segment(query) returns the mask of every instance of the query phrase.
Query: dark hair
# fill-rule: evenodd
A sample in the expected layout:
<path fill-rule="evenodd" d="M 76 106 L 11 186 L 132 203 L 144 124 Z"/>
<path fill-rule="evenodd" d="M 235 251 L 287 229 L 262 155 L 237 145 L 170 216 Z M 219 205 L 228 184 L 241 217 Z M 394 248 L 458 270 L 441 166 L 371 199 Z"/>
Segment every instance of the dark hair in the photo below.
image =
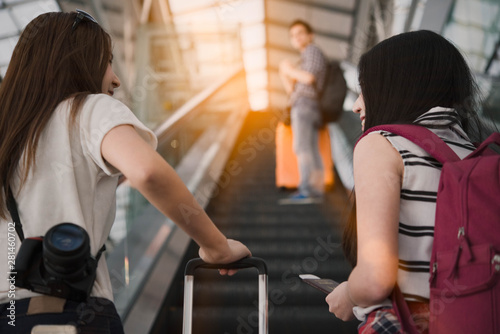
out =
<path fill-rule="evenodd" d="M 414 122 L 418 117 L 432 108 L 437 106 L 453 108 L 459 113 L 459 120 L 466 133 L 470 135 L 472 140 L 479 140 L 482 134 L 479 119 L 476 111 L 479 105 L 479 97 L 477 85 L 465 60 L 461 54 L 453 44 L 438 34 L 431 31 L 422 30 L 400 34 L 385 40 L 376 45 L 362 56 L 359 62 L 359 81 L 365 104 L 366 112 L 366 118 L 365 129 L 378 125 L 394 123 L 405 124 Z"/>
<path fill-rule="evenodd" d="M 101 93 L 102 81 L 112 54 L 111 38 L 98 24 L 86 19 L 82 20 L 73 32 L 72 26 L 76 16 L 76 12 L 68 13 L 55 12 L 40 15 L 28 24 L 21 35 L 13 53 L 12 58 L 0 88 L 0 190 L 0 217 L 6 219 L 5 197 L 9 183 L 19 168 L 22 186 L 30 170 L 35 164 L 36 149 L 39 138 L 58 104 L 64 100 L 74 96 L 71 111 L 71 123 L 73 123 L 82 104 L 89 94 Z"/>
<path fill-rule="evenodd" d="M 302 20 L 298 19 L 296 20 L 294 20 L 289 26 L 289 30 L 295 26 L 297 25 L 301 25 L 306 29 L 307 33 L 311 34 L 314 33 L 312 27 L 306 22 Z"/>
<path fill-rule="evenodd" d="M 349 197 L 350 207 L 347 207 L 345 212 L 343 215 L 343 219 L 345 222 L 345 226 L 343 232 L 341 245 L 345 256 L 348 263 L 353 267 L 355 267 L 357 263 L 357 232 L 356 209 L 355 192 L 354 188 Z"/>
<path fill-rule="evenodd" d="M 443 37 L 433 32 L 423 30 L 396 35 L 379 43 L 361 57 L 358 67 L 359 71 L 359 81 L 364 100 L 366 116 L 365 129 L 384 124 L 412 124 L 420 115 L 437 106 L 455 109 L 459 115 L 458 120 L 472 141 L 480 141 L 488 131 L 480 121 L 477 112 L 480 103 L 478 87 L 464 58 L 454 45 Z M 349 262 L 354 266 L 356 265 L 357 237 L 355 207 L 355 202 L 343 233 L 342 243 L 344 252 Z"/>

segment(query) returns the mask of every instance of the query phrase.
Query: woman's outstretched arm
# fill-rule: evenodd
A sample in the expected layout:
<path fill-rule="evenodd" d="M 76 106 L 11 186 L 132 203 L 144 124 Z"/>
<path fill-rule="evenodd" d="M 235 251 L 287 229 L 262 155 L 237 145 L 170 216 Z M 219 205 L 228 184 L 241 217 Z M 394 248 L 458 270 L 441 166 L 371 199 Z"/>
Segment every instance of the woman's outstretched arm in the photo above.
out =
<path fill-rule="evenodd" d="M 358 143 L 354 152 L 354 175 L 356 194 L 357 236 L 357 264 L 350 275 L 347 282 L 333 291 L 327 298 L 331 313 L 338 314 L 346 320 L 352 316 L 352 307 L 356 305 L 364 307 L 378 304 L 389 296 L 396 282 L 398 265 L 398 231 L 400 200 L 400 193 L 403 170 L 403 162 L 400 155 L 390 143 L 382 136 L 378 134 L 373 134 L 365 137 Z"/>
<path fill-rule="evenodd" d="M 121 171 L 129 181 L 132 187 L 138 190 L 151 203 L 164 214 L 170 218 L 180 227 L 195 240 L 200 247 L 200 256 L 206 261 L 212 263 L 229 263 L 251 255 L 247 247 L 235 240 L 229 240 L 221 233 L 198 203 L 171 166 L 149 145 L 140 136 L 131 125 L 120 125 L 109 131 L 105 136 L 101 145 L 101 153 L 106 162 Z"/>

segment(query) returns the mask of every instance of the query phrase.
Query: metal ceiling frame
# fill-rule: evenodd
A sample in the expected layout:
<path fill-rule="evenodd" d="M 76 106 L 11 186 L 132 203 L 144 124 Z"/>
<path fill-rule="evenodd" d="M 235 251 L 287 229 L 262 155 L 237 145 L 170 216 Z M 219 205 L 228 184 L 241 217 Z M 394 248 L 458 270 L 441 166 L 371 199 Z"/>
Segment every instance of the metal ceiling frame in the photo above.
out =
<path fill-rule="evenodd" d="M 434 31 L 437 33 L 441 34 L 451 11 L 455 0 L 448 0 L 432 1 L 428 0 L 425 7 L 423 16 L 422 20 L 420 24 L 420 29 L 425 28 L 425 29 Z"/>

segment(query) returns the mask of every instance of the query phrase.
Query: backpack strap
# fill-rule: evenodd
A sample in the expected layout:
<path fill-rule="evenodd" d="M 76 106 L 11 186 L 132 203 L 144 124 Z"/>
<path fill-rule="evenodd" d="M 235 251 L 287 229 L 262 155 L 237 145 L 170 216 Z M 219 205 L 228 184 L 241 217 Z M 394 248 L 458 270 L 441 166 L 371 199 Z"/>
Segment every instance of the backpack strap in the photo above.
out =
<path fill-rule="evenodd" d="M 388 124 L 373 127 L 364 132 L 358 141 L 369 133 L 376 131 L 387 131 L 396 134 L 409 140 L 419 146 L 436 159 L 443 164 L 446 162 L 452 162 L 461 160 L 458 156 L 444 141 L 431 131 L 423 126 L 406 124 Z"/>
<path fill-rule="evenodd" d="M 16 231 L 21 241 L 25 240 L 24 239 L 24 235 L 23 231 L 22 226 L 17 208 L 17 205 L 12 193 L 12 191 L 10 187 L 8 187 L 7 192 L 7 207 L 12 219 L 13 219 L 15 226 Z"/>
<path fill-rule="evenodd" d="M 479 145 L 475 151 L 471 153 L 468 157 L 471 157 L 476 156 L 480 154 L 484 154 L 491 155 L 500 154 L 500 133 L 498 132 L 494 132 L 485 140 Z"/>
<path fill-rule="evenodd" d="M 398 285 L 396 284 L 392 292 L 391 297 L 392 305 L 397 317 L 401 324 L 401 329 L 403 333 L 412 334 L 418 334 L 421 332 L 417 328 L 412 316 L 408 305 Z"/>

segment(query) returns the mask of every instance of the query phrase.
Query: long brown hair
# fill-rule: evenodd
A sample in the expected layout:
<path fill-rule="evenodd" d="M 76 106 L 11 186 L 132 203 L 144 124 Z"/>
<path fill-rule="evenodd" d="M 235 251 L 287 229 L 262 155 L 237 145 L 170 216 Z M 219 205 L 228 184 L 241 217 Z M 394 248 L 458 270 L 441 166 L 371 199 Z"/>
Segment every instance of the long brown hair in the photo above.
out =
<path fill-rule="evenodd" d="M 64 100 L 74 96 L 71 111 L 71 119 L 73 123 L 84 100 L 90 94 L 101 93 L 102 81 L 112 54 L 111 38 L 98 24 L 84 18 L 73 31 L 72 26 L 77 14 L 55 12 L 40 15 L 29 23 L 24 30 L 14 50 L 11 61 L 0 88 L 0 188 L 0 217 L 6 220 L 6 196 L 9 184 L 17 172 L 21 178 L 21 186 L 25 181 L 31 168 L 35 168 L 36 164 L 35 159 L 38 140 L 58 104 Z"/>

